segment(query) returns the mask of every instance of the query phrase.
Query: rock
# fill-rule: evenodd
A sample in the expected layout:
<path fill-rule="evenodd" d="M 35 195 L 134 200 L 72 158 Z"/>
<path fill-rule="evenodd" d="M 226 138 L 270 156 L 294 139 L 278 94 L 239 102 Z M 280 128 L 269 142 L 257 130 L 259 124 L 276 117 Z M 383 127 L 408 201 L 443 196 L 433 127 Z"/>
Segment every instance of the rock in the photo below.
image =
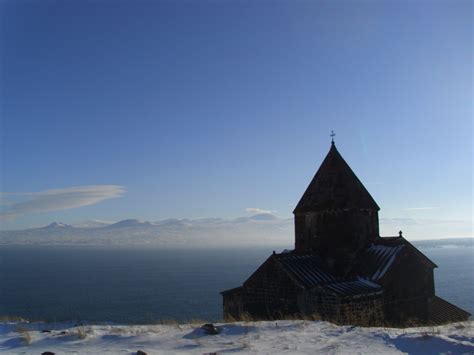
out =
<path fill-rule="evenodd" d="M 40 331 L 42 332 L 40 333 L 51 333 L 51 330 L 45 329 L 44 329 Z"/>
<path fill-rule="evenodd" d="M 201 330 L 202 329 L 207 333 L 205 334 L 214 335 L 219 333 L 219 330 L 213 324 L 209 323 L 210 324 L 205 324 L 201 326 Z"/>
<path fill-rule="evenodd" d="M 55 353 L 54 352 L 46 351 L 41 354 L 42 355 L 55 355 Z"/>
<path fill-rule="evenodd" d="M 147 353 L 141 350 L 138 350 L 136 353 L 136 355 L 147 355 Z"/>

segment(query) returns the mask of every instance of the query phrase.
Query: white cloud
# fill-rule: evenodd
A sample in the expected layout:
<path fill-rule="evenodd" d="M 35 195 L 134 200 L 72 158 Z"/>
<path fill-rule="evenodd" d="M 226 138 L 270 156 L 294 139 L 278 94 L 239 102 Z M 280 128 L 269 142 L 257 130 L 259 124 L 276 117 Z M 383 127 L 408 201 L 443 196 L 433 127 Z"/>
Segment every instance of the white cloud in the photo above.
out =
<path fill-rule="evenodd" d="M 257 214 L 271 214 L 276 211 L 267 210 L 258 208 L 247 208 L 244 210 L 248 213 Z"/>
<path fill-rule="evenodd" d="M 439 209 L 440 207 L 427 206 L 425 207 L 412 207 L 402 209 L 405 211 L 419 211 L 430 210 Z"/>
<path fill-rule="evenodd" d="M 46 190 L 37 192 L 15 193 L 2 193 L 3 198 L 1 204 L 6 207 L 0 213 L 0 220 L 13 220 L 18 217 L 28 214 L 48 212 L 76 208 L 84 206 L 96 204 L 102 201 L 113 198 L 121 197 L 125 191 L 125 187 L 118 185 L 90 185 Z M 4 201 L 5 198 L 9 200 Z"/>
<path fill-rule="evenodd" d="M 2 206 L 11 205 L 12 203 L 12 202 L 8 200 L 3 197 L 2 198 L 2 194 L 0 191 L 0 206 Z"/>
<path fill-rule="evenodd" d="M 380 218 L 380 234 L 383 236 L 398 235 L 399 230 L 403 230 L 403 235 L 409 239 L 431 239 L 455 237 L 473 237 L 473 229 L 472 220 L 446 220 L 430 219 L 408 218 Z"/>
<path fill-rule="evenodd" d="M 402 211 L 423 211 L 436 210 L 440 208 L 441 207 L 430 206 L 426 206 L 424 207 L 411 207 L 403 208 Z"/>

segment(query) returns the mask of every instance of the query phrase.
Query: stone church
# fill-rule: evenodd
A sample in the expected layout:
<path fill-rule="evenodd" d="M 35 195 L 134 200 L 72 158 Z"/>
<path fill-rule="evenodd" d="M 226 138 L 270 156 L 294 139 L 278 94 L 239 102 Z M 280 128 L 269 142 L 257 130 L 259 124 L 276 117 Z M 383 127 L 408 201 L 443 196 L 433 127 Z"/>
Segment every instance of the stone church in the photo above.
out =
<path fill-rule="evenodd" d="M 256 319 L 275 319 L 289 317 L 315 317 L 339 324 L 381 325 L 437 324 L 467 320 L 471 314 L 435 295 L 433 270 L 438 266 L 422 253 L 400 234 L 393 237 L 379 237 L 378 205 L 337 150 L 333 141 L 326 157 L 294 210 L 295 226 L 295 250 L 274 253 L 239 287 L 222 292 L 224 316 L 226 320 L 250 317 Z"/>

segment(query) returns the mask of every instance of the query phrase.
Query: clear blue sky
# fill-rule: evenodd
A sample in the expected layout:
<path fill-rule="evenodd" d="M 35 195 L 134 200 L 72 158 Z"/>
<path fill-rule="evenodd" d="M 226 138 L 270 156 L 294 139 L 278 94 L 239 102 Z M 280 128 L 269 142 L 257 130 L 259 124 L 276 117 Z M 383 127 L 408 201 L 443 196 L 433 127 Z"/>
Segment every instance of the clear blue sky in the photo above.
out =
<path fill-rule="evenodd" d="M 3 1 L 1 5 L 1 179 L 3 228 L 22 228 L 58 220 L 68 223 L 90 219 L 117 220 L 125 218 L 156 220 L 172 217 L 233 217 L 245 214 L 245 208 L 262 208 L 287 218 L 329 149 L 331 130 L 335 130 L 337 147 L 381 207 L 381 217 L 472 220 L 472 120 L 473 116 L 472 57 L 473 5 L 468 1 L 56 1 Z"/>

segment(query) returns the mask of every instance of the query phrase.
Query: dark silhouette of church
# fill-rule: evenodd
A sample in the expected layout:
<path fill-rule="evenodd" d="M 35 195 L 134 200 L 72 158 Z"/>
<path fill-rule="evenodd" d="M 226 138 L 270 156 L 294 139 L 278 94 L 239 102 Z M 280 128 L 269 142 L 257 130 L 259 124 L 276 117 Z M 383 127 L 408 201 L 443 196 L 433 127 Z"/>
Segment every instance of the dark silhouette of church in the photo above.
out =
<path fill-rule="evenodd" d="M 378 212 L 380 208 L 340 154 L 332 140 L 329 152 L 293 212 L 295 217 L 295 250 L 272 254 L 240 287 L 221 292 L 223 298 L 224 318 L 238 320 L 249 316 L 255 319 L 275 319 L 289 317 L 316 317 L 340 324 L 381 325 L 436 324 L 467 320 L 470 314 L 435 295 L 433 272 L 436 265 L 402 236 L 379 237 Z"/>

